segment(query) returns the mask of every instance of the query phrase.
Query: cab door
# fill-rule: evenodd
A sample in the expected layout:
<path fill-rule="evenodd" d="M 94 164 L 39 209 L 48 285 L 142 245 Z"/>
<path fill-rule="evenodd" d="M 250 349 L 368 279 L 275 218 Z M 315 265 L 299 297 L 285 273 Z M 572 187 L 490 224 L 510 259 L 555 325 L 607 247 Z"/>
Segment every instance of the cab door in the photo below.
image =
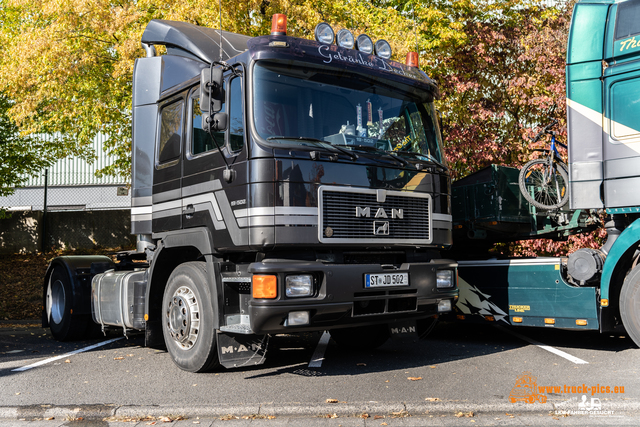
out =
<path fill-rule="evenodd" d="M 199 107 L 199 86 L 194 87 L 189 93 L 187 111 L 188 132 L 185 143 L 182 182 L 182 218 L 183 228 L 208 227 L 212 232 L 217 249 L 242 246 L 246 243 L 241 236 L 240 227 L 232 209 L 246 202 L 247 185 L 246 168 L 247 151 L 245 139 L 244 85 L 240 67 L 239 73 L 228 72 L 225 76 L 224 85 L 225 99 L 221 111 L 228 113 L 228 125 L 226 130 L 209 134 L 203 127 L 203 117 Z M 222 176 L 227 165 L 234 171 L 230 183 Z"/>
<path fill-rule="evenodd" d="M 640 194 L 637 190 L 640 185 L 640 66 L 637 61 L 640 57 L 640 22 L 636 18 L 640 12 L 640 0 L 631 0 L 617 5 L 613 35 L 613 49 L 605 55 L 609 66 L 604 70 L 603 77 L 605 117 L 603 124 L 605 138 L 603 142 L 604 172 L 604 199 L 606 208 L 619 208 L 640 206 Z"/>

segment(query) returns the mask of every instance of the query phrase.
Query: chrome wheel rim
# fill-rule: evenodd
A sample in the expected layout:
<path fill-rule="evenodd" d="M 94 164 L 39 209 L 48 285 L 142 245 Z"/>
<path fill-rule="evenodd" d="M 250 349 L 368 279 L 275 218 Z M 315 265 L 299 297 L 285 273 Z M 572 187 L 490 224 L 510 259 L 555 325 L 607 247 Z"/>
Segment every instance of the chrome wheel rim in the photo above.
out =
<path fill-rule="evenodd" d="M 194 346 L 198 338 L 200 318 L 200 313 L 198 301 L 193 291 L 185 285 L 177 289 L 169 301 L 165 314 L 165 321 L 170 337 L 177 343 L 179 348 L 187 350 Z"/>
<path fill-rule="evenodd" d="M 58 279 L 54 282 L 49 284 L 47 296 L 48 308 L 48 316 L 54 323 L 58 324 L 62 322 L 63 317 L 65 310 L 65 292 L 63 283 Z"/>

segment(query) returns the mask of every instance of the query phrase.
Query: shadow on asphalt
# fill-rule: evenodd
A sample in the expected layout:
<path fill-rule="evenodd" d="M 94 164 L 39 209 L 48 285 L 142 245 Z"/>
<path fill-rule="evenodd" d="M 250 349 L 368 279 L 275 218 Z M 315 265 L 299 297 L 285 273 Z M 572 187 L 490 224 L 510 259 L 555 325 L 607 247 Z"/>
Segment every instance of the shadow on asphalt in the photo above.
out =
<path fill-rule="evenodd" d="M 501 329 L 496 328 L 493 323 L 480 324 L 449 322 L 440 322 L 426 339 L 411 338 L 391 339 L 377 350 L 357 351 L 347 350 L 330 341 L 321 369 L 307 367 L 322 333 L 306 333 L 298 335 L 278 335 L 271 338 L 265 364 L 258 366 L 241 368 L 250 375 L 246 379 L 272 377 L 287 374 L 310 377 L 327 376 L 356 375 L 433 365 L 504 352 L 531 344 L 509 333 L 510 330 L 552 347 L 573 348 L 611 352 L 617 352 L 637 348 L 627 336 L 604 334 L 592 331 L 574 331 L 545 328 L 533 328 L 505 326 Z M 90 340 L 65 343 L 54 340 L 47 329 L 30 326 L 0 327 L 0 374 L 0 378 L 15 374 L 12 369 L 43 359 L 58 356 L 122 335 L 120 330 L 109 330 L 107 335 Z M 130 337 L 90 351 L 97 351 L 144 345 L 143 334 L 137 334 Z"/>

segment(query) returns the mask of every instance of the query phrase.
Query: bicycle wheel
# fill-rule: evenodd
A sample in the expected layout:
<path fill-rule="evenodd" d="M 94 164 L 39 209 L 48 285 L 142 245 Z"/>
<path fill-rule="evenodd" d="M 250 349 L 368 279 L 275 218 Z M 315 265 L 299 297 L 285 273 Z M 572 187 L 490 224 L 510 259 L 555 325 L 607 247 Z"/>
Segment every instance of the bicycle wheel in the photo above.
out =
<path fill-rule="evenodd" d="M 550 166 L 547 159 L 542 158 L 529 161 L 521 170 L 519 176 L 519 187 L 521 192 L 527 201 L 538 209 L 550 210 L 558 208 L 566 204 L 568 200 L 568 175 L 562 164 L 558 163 L 554 163 Z"/>

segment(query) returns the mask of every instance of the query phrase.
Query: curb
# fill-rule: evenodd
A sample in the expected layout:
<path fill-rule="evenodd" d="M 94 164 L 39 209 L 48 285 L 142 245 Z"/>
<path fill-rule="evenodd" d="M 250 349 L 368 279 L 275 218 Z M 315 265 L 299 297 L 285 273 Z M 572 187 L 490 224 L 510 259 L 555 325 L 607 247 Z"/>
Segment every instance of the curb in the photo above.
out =
<path fill-rule="evenodd" d="M 455 414 L 459 412 L 472 412 L 476 414 L 485 414 L 506 413 L 517 415 L 547 414 L 555 410 L 555 403 L 535 404 L 518 403 L 520 404 L 500 403 L 479 404 L 464 402 L 413 403 L 397 402 L 388 403 L 362 402 L 356 403 L 319 404 L 315 403 L 272 404 L 274 403 L 201 406 L 158 405 L 148 406 L 90 405 L 67 405 L 63 406 L 43 405 L 35 405 L 19 407 L 0 407 L 0 420 L 43 419 L 101 419 L 112 417 L 125 419 L 142 417 L 183 416 L 189 418 L 216 418 L 231 415 L 240 417 L 256 415 L 290 417 L 321 417 L 334 414 L 340 417 L 357 417 L 364 413 L 372 415 L 390 415 L 394 413 L 406 413 L 416 416 L 422 415 Z M 603 401 L 603 410 L 612 411 L 619 413 L 640 412 L 640 401 Z"/>

